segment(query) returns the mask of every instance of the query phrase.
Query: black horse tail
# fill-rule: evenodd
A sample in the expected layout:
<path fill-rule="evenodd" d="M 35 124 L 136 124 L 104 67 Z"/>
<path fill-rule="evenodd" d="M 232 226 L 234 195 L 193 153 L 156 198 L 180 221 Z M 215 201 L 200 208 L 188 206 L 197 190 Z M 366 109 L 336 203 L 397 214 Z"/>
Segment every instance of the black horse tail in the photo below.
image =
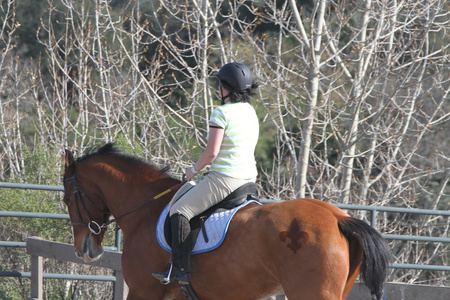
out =
<path fill-rule="evenodd" d="M 341 232 L 349 242 L 351 251 L 356 248 L 362 250 L 362 262 L 360 270 L 360 276 L 372 294 L 372 298 L 378 300 L 382 299 L 384 285 L 387 279 L 389 266 L 392 256 L 391 251 L 385 239 L 372 227 L 363 221 L 355 218 L 348 217 L 338 220 L 338 226 Z"/>

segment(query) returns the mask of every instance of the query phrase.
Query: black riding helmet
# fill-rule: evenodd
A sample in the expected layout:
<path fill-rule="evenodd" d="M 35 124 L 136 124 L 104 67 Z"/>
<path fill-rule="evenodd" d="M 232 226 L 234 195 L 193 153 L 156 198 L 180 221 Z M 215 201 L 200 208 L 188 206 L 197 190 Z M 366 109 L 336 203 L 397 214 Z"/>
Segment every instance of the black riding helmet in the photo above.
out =
<path fill-rule="evenodd" d="M 218 77 L 220 81 L 224 81 L 231 87 L 237 91 L 244 91 L 251 88 L 253 80 L 251 72 L 248 67 L 241 63 L 232 62 L 226 64 L 221 68 L 217 74 L 213 74 L 212 76 Z"/>

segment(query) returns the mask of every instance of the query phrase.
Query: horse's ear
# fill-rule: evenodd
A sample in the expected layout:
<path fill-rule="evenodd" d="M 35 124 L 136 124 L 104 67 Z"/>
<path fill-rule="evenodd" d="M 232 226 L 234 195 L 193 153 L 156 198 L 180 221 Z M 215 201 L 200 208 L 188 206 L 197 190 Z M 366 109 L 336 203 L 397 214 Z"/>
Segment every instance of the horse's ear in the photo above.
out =
<path fill-rule="evenodd" d="M 68 176 L 72 176 L 75 170 L 75 164 L 74 166 L 75 161 L 74 157 L 71 151 L 66 149 L 65 152 L 65 175 Z"/>

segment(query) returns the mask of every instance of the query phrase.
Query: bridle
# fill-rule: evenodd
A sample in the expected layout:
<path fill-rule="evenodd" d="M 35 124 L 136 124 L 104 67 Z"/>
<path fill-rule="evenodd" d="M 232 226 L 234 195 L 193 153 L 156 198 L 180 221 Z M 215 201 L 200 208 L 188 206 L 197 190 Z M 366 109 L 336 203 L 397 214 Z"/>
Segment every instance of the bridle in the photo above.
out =
<path fill-rule="evenodd" d="M 95 235 L 99 235 L 102 231 L 106 231 L 107 226 L 111 223 L 105 222 L 101 225 L 92 219 L 89 212 L 86 207 L 85 201 L 97 210 L 105 215 L 110 215 L 109 210 L 105 210 L 98 207 L 83 191 L 79 185 L 75 175 L 68 178 L 65 178 L 64 181 L 67 182 L 71 181 L 72 183 L 74 197 L 76 210 L 79 222 L 71 222 L 71 226 L 87 226 L 91 233 Z M 83 222 L 82 213 L 87 217 L 88 223 Z"/>
<path fill-rule="evenodd" d="M 185 180 L 146 201 L 110 220 L 100 225 L 96 221 L 92 220 L 88 210 L 86 208 L 85 201 L 95 208 L 98 211 L 106 215 L 111 215 L 111 213 L 108 209 L 104 210 L 98 207 L 83 191 L 79 185 L 75 175 L 68 178 L 64 178 L 64 182 L 72 181 L 72 183 L 76 209 L 79 221 L 81 222 L 71 222 L 71 226 L 87 226 L 91 233 L 95 235 L 98 235 L 105 231 L 110 224 L 125 216 L 130 214 L 138 210 L 152 200 L 155 200 L 165 195 L 170 192 L 174 191 L 178 189 L 188 181 Z M 88 223 L 83 222 L 82 213 L 87 217 Z M 105 203 L 103 203 L 105 207 L 107 207 Z M 80 206 L 82 211 L 81 213 Z"/>

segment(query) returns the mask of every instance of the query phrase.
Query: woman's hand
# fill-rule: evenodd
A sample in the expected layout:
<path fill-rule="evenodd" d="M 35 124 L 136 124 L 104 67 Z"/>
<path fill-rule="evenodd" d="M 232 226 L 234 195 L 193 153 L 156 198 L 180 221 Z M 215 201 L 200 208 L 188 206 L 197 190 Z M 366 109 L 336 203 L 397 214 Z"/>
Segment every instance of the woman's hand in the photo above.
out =
<path fill-rule="evenodd" d="M 189 169 L 186 169 L 185 173 L 186 177 L 186 180 L 189 181 L 194 177 L 195 177 L 196 173 L 192 172 L 191 168 L 187 168 Z"/>

